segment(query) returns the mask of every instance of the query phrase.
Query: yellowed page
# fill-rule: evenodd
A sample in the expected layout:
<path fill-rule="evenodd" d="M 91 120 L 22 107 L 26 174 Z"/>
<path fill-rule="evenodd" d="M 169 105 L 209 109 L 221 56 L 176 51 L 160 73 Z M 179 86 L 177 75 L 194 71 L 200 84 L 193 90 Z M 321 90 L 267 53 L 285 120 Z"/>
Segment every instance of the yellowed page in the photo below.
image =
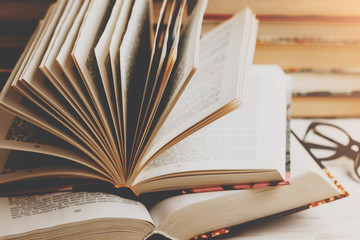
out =
<path fill-rule="evenodd" d="M 7 83 L 4 88 L 0 97 L 0 105 L 7 110 L 20 117 L 30 122 L 35 125 L 40 127 L 49 132 L 68 142 L 78 149 L 83 152 L 91 158 L 111 175 L 114 179 L 116 178 L 108 167 L 106 167 L 96 154 L 87 147 L 80 143 L 83 142 L 71 132 L 63 127 L 64 126 L 59 126 L 58 120 L 55 119 L 49 115 L 45 112 L 35 106 L 30 102 L 13 89 L 10 88 L 11 81 L 10 84 Z"/>
<path fill-rule="evenodd" d="M 181 34 L 178 50 L 178 58 L 176 62 L 171 76 L 170 77 L 167 88 L 164 94 L 164 98 L 161 103 L 166 105 L 164 106 L 160 105 L 159 113 L 157 117 L 160 121 L 160 126 L 163 122 L 163 118 L 167 117 L 168 113 L 172 108 L 176 102 L 193 75 L 195 71 L 199 66 L 200 37 L 202 19 L 207 5 L 208 0 L 203 0 L 198 2 L 196 8 L 188 20 L 184 29 Z"/>
<path fill-rule="evenodd" d="M 1 196 L 6 196 L 16 194 L 21 194 L 48 191 L 55 191 L 65 187 L 70 187 L 77 184 L 80 179 L 89 183 L 94 180 L 113 183 L 107 176 L 92 169 L 79 164 L 70 160 L 54 156 L 25 151 L 9 150 L 0 148 L 0 174 Z M 47 179 L 47 181 L 39 181 L 39 179 Z M 71 183 L 68 182 L 72 179 Z"/>
<path fill-rule="evenodd" d="M 111 13 L 111 11 L 115 1 L 111 0 L 95 0 L 91 2 L 90 8 L 86 15 L 74 47 L 72 54 L 73 59 L 78 69 L 85 84 L 87 90 L 96 109 L 98 115 L 105 130 L 105 137 L 109 138 L 110 146 L 110 151 L 113 159 L 120 158 L 117 150 L 116 137 L 109 107 L 97 64 L 94 49 L 100 38 L 104 30 Z"/>
<path fill-rule="evenodd" d="M 14 79 L 22 69 L 26 63 L 23 63 L 23 60 L 26 59 L 26 55 L 29 49 L 27 48 L 17 64 L 16 65 L 8 81 L 4 87 L 1 93 L 0 98 L 0 103 L 1 107 L 40 127 L 53 134 L 68 142 L 86 154 L 93 159 L 105 169 L 106 169 L 94 154 L 92 151 L 80 144 L 81 141 L 72 133 L 68 131 L 58 124 L 57 121 L 45 112 L 35 106 L 15 90 L 11 85 Z"/>
<path fill-rule="evenodd" d="M 179 49 L 180 31 L 182 23 L 183 14 L 186 2 L 182 0 L 166 3 L 171 6 L 169 16 L 165 16 L 160 17 L 166 22 L 158 23 L 161 30 L 157 34 L 156 42 L 154 43 L 152 56 L 143 97 L 141 110 L 139 114 L 136 138 L 135 139 L 133 153 L 138 153 L 142 148 L 143 143 L 148 137 L 148 133 L 153 123 L 157 121 L 155 118 L 160 103 L 164 96 L 164 92 L 169 83 L 171 73 L 174 71 L 174 67 L 177 60 Z M 166 13 L 166 8 L 163 9 Z"/>
<path fill-rule="evenodd" d="M 39 26 L 30 41 L 21 57 L 15 67 L 13 71 L 0 96 L 0 102 L 2 107 L 19 115 L 29 120 L 33 120 L 34 122 L 38 122 L 40 126 L 53 133 L 68 141 L 78 148 L 94 157 L 90 152 L 77 143 L 77 139 L 76 141 L 71 134 L 66 133 L 57 126 L 56 128 L 53 121 L 52 123 L 50 118 L 46 119 L 41 117 L 41 112 L 36 113 L 32 108 L 34 107 L 10 86 L 19 78 L 27 64 L 37 45 L 43 32 L 44 28 L 46 24 L 40 22 Z M 45 19 L 47 22 L 53 14 L 53 13 L 57 5 L 52 5 L 51 10 L 49 10 Z"/>
<path fill-rule="evenodd" d="M 101 136 L 96 129 L 96 125 L 91 117 L 84 104 L 71 85 L 64 74 L 60 67 L 57 63 L 55 58 L 56 58 L 74 21 L 75 17 L 78 15 L 79 11 L 83 4 L 86 5 L 86 4 L 79 0 L 75 0 L 72 4 L 70 1 L 66 8 L 70 8 L 68 14 L 63 14 L 62 18 L 57 27 L 58 34 L 53 34 L 52 40 L 54 43 L 49 45 L 47 52 L 44 57 L 41 64 L 40 63 L 40 68 L 57 89 L 64 97 L 70 104 L 73 109 L 75 110 L 91 129 L 92 131 L 96 133 L 98 138 Z M 61 20 L 64 23 L 60 24 Z"/>
<path fill-rule="evenodd" d="M 120 132 L 120 138 L 122 138 L 122 143 L 121 147 L 125 152 L 125 134 L 126 130 L 125 127 L 124 112 L 121 93 L 122 93 L 121 86 L 120 60 L 120 49 L 130 16 L 134 1 L 132 0 L 123 0 L 123 5 L 119 16 L 116 22 L 115 28 L 112 37 L 109 49 L 110 59 L 113 79 L 114 87 L 113 85 L 115 95 L 117 116 L 119 122 L 118 124 Z M 125 154 L 123 151 L 123 156 L 125 159 Z"/>
<path fill-rule="evenodd" d="M 233 102 L 240 103 L 240 87 L 243 80 L 239 71 L 239 66 L 246 63 L 240 62 L 243 49 L 239 42 L 248 37 L 249 32 L 245 32 L 245 24 L 248 19 L 253 17 L 246 11 L 237 15 L 232 19 L 215 29 L 210 33 L 202 38 L 200 48 L 200 67 L 191 80 L 175 106 L 167 118 L 142 161 L 141 165 L 145 164 L 148 159 L 172 140 L 178 137 L 188 129 L 215 113 L 221 110 Z"/>
<path fill-rule="evenodd" d="M 160 155 L 148 164 L 146 166 L 136 180 L 138 182 L 148 179 L 164 175 L 178 173 L 189 173 L 199 171 L 235 170 L 242 171 L 276 169 L 285 178 L 286 130 L 286 96 L 287 78 L 280 68 L 273 66 L 254 66 L 252 69 L 246 98 L 243 106 L 233 112 L 214 122 L 188 137 Z"/>
<path fill-rule="evenodd" d="M 51 38 L 51 41 L 50 41 L 46 51 L 41 62 L 40 66 L 43 66 L 48 58 L 55 44 L 65 21 L 69 16 L 71 8 L 73 7 L 74 0 L 63 0 L 63 2 L 65 2 L 60 18 L 59 18 Z"/>
<path fill-rule="evenodd" d="M 82 223 L 90 226 L 99 227 L 99 225 L 91 225 L 91 222 L 84 222 L 87 221 L 102 220 L 106 222 L 107 219 L 114 223 L 110 225 L 113 231 L 121 230 L 125 231 L 124 227 L 122 228 L 121 223 L 125 226 L 129 227 L 135 223 L 131 221 L 144 221 L 148 223 L 149 232 L 152 220 L 145 206 L 139 202 L 112 195 L 101 193 L 96 193 L 78 192 L 76 193 L 59 193 L 44 195 L 38 195 L 23 197 L 0 198 L 0 211 L 2 214 L 0 221 L 1 228 L 0 237 L 13 234 L 18 234 L 40 229 L 54 227 L 65 224 L 77 224 Z M 93 229 L 84 227 L 89 231 Z M 125 221 L 119 222 L 122 218 Z M 75 238 L 79 236 L 75 233 Z"/>
<path fill-rule="evenodd" d="M 0 110 L 0 119 L 2 119 L 2 127 L 0 130 L 0 148 L 5 149 L 34 152 L 56 156 L 77 162 L 100 172 L 105 175 L 107 174 L 88 156 L 67 142 L 40 128 L 18 117 L 12 115 L 4 110 Z"/>
<path fill-rule="evenodd" d="M 97 64 L 99 68 L 101 79 L 103 84 L 106 97 L 109 107 L 114 128 L 118 147 L 122 144 L 120 140 L 119 124 L 118 115 L 116 111 L 116 104 L 112 72 L 110 60 L 110 56 L 109 49 L 111 40 L 115 27 L 116 21 L 118 18 L 123 4 L 123 0 L 117 0 L 114 5 L 109 19 L 106 25 L 105 29 L 100 38 L 94 50 L 95 52 Z"/>
<path fill-rule="evenodd" d="M 153 26 L 150 26 L 150 1 L 144 0 L 135 1 L 125 34 L 120 49 L 120 55 L 121 93 L 123 108 L 123 118 L 125 121 L 125 135 L 126 137 L 125 142 L 127 151 L 126 156 L 128 162 L 129 159 L 128 152 L 130 152 L 132 142 L 133 142 L 138 115 L 146 79 L 147 71 L 150 59 L 150 28 Z"/>
<path fill-rule="evenodd" d="M 72 23 L 71 28 L 56 58 L 56 61 L 69 82 L 76 92 L 80 98 L 81 103 L 85 106 L 90 115 L 89 117 L 89 121 L 93 121 L 96 126 L 99 130 L 99 134 L 105 135 L 103 128 L 100 123 L 100 121 L 90 97 L 87 92 L 86 88 L 77 70 L 71 55 L 72 50 L 74 45 L 84 18 L 88 10 L 90 0 L 86 0 L 88 1 L 84 1 L 75 19 Z M 108 139 L 101 136 L 99 137 L 109 145 Z M 58 77 L 58 74 L 55 75 Z"/>
<path fill-rule="evenodd" d="M 20 91 L 22 89 L 17 85 L 24 81 L 27 83 L 22 86 L 26 86 L 30 90 L 38 94 L 49 102 L 50 106 L 56 108 L 60 114 L 64 114 L 64 119 L 70 119 L 76 125 L 75 129 L 80 126 L 80 130 L 82 125 L 79 121 L 79 119 L 75 119 L 69 111 L 69 110 L 64 107 L 65 104 L 59 96 L 53 91 L 51 89 L 50 85 L 46 85 L 47 79 L 46 81 L 45 77 L 38 68 L 44 55 L 48 55 L 47 50 L 48 46 L 49 45 L 50 49 L 54 42 L 54 38 L 51 40 L 53 33 L 56 35 L 59 30 L 60 29 L 56 28 L 57 24 L 61 24 L 61 16 L 64 8 L 70 10 L 66 6 L 66 1 L 59 1 L 59 4 L 53 17 L 49 22 L 46 30 L 42 36 L 25 69 L 20 79 L 20 83 L 16 84 L 16 85 Z M 80 132 L 86 132 L 83 127 Z M 65 11 L 64 13 L 66 16 L 67 14 Z"/>

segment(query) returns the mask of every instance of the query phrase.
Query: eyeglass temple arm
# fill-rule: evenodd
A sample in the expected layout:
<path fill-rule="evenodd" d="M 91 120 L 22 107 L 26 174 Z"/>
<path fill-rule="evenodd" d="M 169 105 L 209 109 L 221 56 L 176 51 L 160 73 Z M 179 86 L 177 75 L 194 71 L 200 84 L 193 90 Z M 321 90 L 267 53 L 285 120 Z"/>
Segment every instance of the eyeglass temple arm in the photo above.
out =
<path fill-rule="evenodd" d="M 340 146 L 344 147 L 346 147 L 337 141 L 331 138 L 330 138 L 319 132 L 315 129 L 314 128 L 314 133 L 315 133 L 325 139 Z M 345 132 L 344 132 L 349 138 L 350 140 L 350 136 Z"/>
<path fill-rule="evenodd" d="M 342 148 L 327 146 L 312 143 L 308 143 L 303 141 L 303 144 L 308 151 L 311 152 L 312 149 L 329 150 L 335 151 L 335 152 L 332 156 L 324 158 L 320 158 L 316 157 L 318 160 L 322 161 L 326 161 L 335 159 L 340 157 L 344 155 L 341 150 Z"/>
<path fill-rule="evenodd" d="M 304 142 L 303 140 L 303 142 L 306 146 L 306 147 L 310 148 L 319 149 L 328 150 L 332 150 L 337 151 L 338 149 L 338 147 L 325 146 L 323 145 L 312 143 Z"/>
<path fill-rule="evenodd" d="M 332 127 L 337 129 L 341 131 L 345 134 L 346 134 L 349 139 L 352 140 L 349 134 L 343 129 L 335 125 L 327 123 L 319 122 L 312 122 L 309 126 L 305 134 L 305 137 L 312 129 L 314 132 L 314 133 L 329 141 L 338 145 L 341 146 L 345 147 L 345 146 L 331 138 L 328 137 L 319 132 L 316 128 L 319 125 L 323 125 Z"/>

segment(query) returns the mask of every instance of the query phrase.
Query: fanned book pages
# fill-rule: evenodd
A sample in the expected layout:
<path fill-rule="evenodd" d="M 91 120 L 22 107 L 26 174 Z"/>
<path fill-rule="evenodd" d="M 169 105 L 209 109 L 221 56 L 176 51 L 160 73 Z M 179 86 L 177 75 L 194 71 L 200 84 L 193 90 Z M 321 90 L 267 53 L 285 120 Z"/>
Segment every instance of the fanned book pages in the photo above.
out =
<path fill-rule="evenodd" d="M 316 205 L 314 202 L 332 200 L 346 196 L 346 192 L 334 184 L 325 173 L 314 161 L 302 145 L 293 137 L 291 141 L 291 185 L 235 190 L 230 190 L 187 194 L 168 197 L 161 195 L 152 198 L 142 197 L 131 200 L 120 196 L 98 192 L 63 192 L 40 195 L 0 197 L 0 239 L 120 239 L 207 239 L 233 230 L 228 227 L 271 215 L 296 209 L 301 209 Z M 207 144 L 208 157 L 217 152 L 216 158 L 224 162 L 230 162 L 238 157 L 242 160 L 257 152 L 260 161 L 265 162 L 262 155 L 270 145 L 260 143 L 271 132 L 279 134 L 272 137 L 277 139 L 285 134 L 284 123 L 273 124 L 271 128 L 265 128 L 264 123 L 269 124 L 270 118 L 263 113 L 269 101 L 274 105 L 286 105 L 286 75 L 276 66 L 255 66 L 251 71 L 250 80 L 244 106 L 193 134 L 178 144 L 176 149 L 171 148 L 165 152 L 165 158 L 174 152 L 190 152 L 188 156 L 200 157 L 200 150 Z M 246 145 L 243 136 L 258 142 L 256 150 Z M 255 158 L 250 161 L 239 161 L 237 166 L 246 168 Z M 225 141 L 231 148 L 230 152 L 225 145 L 216 144 Z M 258 133 L 248 130 L 254 127 L 259 128 Z M 247 157 L 240 158 L 239 150 L 243 154 L 248 153 Z M 192 158 L 186 158 L 186 162 L 191 162 Z M 281 154 L 285 155 L 285 147 Z M 274 156 L 281 153 L 273 152 Z M 205 158 L 199 163 L 204 164 Z M 280 119 L 286 120 L 283 115 Z"/>
<path fill-rule="evenodd" d="M 240 107 L 247 91 L 248 70 L 252 62 L 256 42 L 257 20 L 248 8 L 200 38 L 202 20 L 207 4 L 207 0 L 199 0 L 189 8 L 186 0 L 163 1 L 157 25 L 152 22 L 152 0 L 59 0 L 50 7 L 31 38 L 0 95 L 0 106 L 15 116 L 1 111 L 1 148 L 11 150 L 1 155 L 0 191 L 2 195 L 57 190 L 68 190 L 76 186 L 84 186 L 105 183 L 117 188 L 128 188 L 138 195 L 147 192 L 254 182 L 283 181 L 284 173 L 283 141 L 274 148 L 270 147 L 261 152 L 261 161 L 251 161 L 259 157 L 248 151 L 241 152 L 244 160 L 219 162 L 220 154 L 212 156 L 209 146 L 185 149 L 181 152 L 172 146 L 199 129 Z M 286 116 L 282 105 L 275 105 L 276 111 L 265 113 L 276 116 L 268 121 L 277 125 L 277 119 Z M 230 152 L 223 150 L 224 158 L 235 160 L 238 153 L 235 146 Z M 268 156 L 274 151 L 281 154 Z"/>

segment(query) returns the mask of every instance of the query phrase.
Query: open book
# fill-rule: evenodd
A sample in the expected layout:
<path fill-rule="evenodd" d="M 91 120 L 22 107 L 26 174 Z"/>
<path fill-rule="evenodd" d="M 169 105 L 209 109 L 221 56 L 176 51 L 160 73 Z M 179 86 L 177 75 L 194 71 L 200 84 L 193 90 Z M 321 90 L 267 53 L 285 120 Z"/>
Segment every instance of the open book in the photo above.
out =
<path fill-rule="evenodd" d="M 284 157 L 271 154 L 275 152 L 283 154 L 283 141 L 274 148 L 272 141 L 259 140 L 258 145 L 269 144 L 267 148 L 256 153 L 252 151 L 236 152 L 238 147 L 213 155 L 209 146 L 178 151 L 179 147 L 169 150 L 173 145 L 211 122 L 236 109 L 241 105 L 246 91 L 246 81 L 255 46 L 257 22 L 250 10 L 246 9 L 200 39 L 201 24 L 207 1 L 199 0 L 196 5 L 186 10 L 186 0 L 164 1 L 156 28 L 156 33 L 152 34 L 151 1 L 145 0 L 84 0 L 60 0 L 52 5 L 36 30 L 0 95 L 0 106 L 18 117 L 12 117 L 2 112 L 1 148 L 22 151 L 21 156 L 12 152 L 1 154 L 1 164 L 5 169 L 0 177 L 1 193 L 5 194 L 54 189 L 69 189 L 72 185 L 105 182 L 117 187 L 127 187 L 139 194 L 146 192 L 174 189 L 283 180 Z M 267 109 L 261 116 L 268 119 L 259 131 L 260 135 L 285 115 L 283 106 L 270 97 Z M 256 141 L 243 136 L 242 145 L 251 147 Z M 222 156 L 233 161 L 218 161 Z M 218 131 L 219 135 L 231 133 L 232 129 L 222 133 Z M 46 154 L 41 158 L 34 153 Z M 262 161 L 252 161 L 260 157 Z"/>
<path fill-rule="evenodd" d="M 228 227 L 290 210 L 307 208 L 317 204 L 310 204 L 321 200 L 341 198 L 347 195 L 345 191 L 334 184 L 323 169 L 318 166 L 306 150 L 296 138 L 292 136 L 291 141 L 291 185 L 281 186 L 187 194 L 165 198 L 151 199 L 131 200 L 114 195 L 97 192 L 66 192 L 41 195 L 6 197 L 0 198 L 0 233 L 1 239 L 42 239 L 46 238 L 57 239 L 163 239 L 161 235 L 173 239 L 188 239 L 204 233 L 218 229 L 213 235 L 230 231 Z M 248 104 L 210 125 L 205 127 L 178 144 L 175 151 L 189 150 L 192 155 L 197 156 L 201 153 L 187 146 L 194 144 L 199 150 L 202 145 L 207 143 L 216 150 L 223 150 L 225 146 L 217 146 L 211 143 L 226 139 L 224 135 L 213 135 L 217 131 L 223 131 L 227 130 L 229 134 L 233 126 L 238 126 L 234 131 L 234 135 L 242 136 L 246 135 L 261 145 L 263 135 L 250 137 L 249 129 L 253 126 L 254 122 L 267 122 L 266 118 L 253 118 L 257 114 L 262 114 L 261 108 L 266 106 L 270 94 L 277 99 L 277 92 L 281 95 L 285 80 L 284 75 L 279 68 L 271 66 L 255 66 L 252 70 L 249 92 L 244 102 Z M 236 152 L 234 151 L 224 155 L 217 155 L 225 162 L 230 159 L 225 159 Z M 252 149 L 239 145 L 243 152 L 251 153 Z M 250 164 L 254 159 L 246 163 L 242 160 L 239 164 Z M 268 128 L 262 128 L 261 130 L 277 132 Z M 185 162 L 180 163 L 187 167 Z M 211 234 L 205 235 L 210 238 Z"/>

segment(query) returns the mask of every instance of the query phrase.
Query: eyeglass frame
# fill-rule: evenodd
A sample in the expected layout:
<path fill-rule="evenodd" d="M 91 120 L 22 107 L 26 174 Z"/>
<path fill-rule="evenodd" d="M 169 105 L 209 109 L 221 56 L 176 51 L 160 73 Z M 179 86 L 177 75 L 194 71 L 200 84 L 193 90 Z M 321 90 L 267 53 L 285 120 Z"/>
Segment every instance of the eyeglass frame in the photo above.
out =
<path fill-rule="evenodd" d="M 360 180 L 360 174 L 357 169 L 360 169 L 360 142 L 355 141 L 345 130 L 340 127 L 333 124 L 321 122 L 312 122 L 308 127 L 304 135 L 304 139 L 300 141 L 304 147 L 314 159 L 320 166 L 320 167 L 324 168 L 323 161 L 328 161 L 335 160 L 343 156 L 346 156 L 354 161 L 354 172 Z M 329 137 L 322 134 L 315 129 L 318 125 L 333 127 L 341 131 L 346 134 L 349 140 L 349 144 L 345 145 Z M 319 144 L 308 142 L 305 141 L 306 137 L 311 130 L 313 133 L 335 144 L 337 147 L 326 146 Z M 336 153 L 329 157 L 321 158 L 316 157 L 311 151 L 311 149 L 332 150 Z M 356 151 L 353 149 L 354 145 L 358 150 Z"/>

